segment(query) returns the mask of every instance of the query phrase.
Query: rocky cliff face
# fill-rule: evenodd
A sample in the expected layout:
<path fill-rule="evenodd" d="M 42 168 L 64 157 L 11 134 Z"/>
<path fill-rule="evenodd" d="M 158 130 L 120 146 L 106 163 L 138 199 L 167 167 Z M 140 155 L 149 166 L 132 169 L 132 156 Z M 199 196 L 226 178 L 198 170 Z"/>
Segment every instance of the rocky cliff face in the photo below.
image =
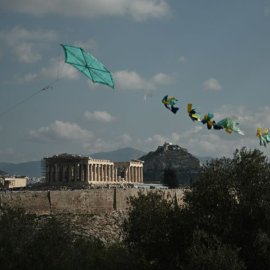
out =
<path fill-rule="evenodd" d="M 159 146 L 156 151 L 148 153 L 140 158 L 140 160 L 144 161 L 144 182 L 162 182 L 164 175 L 164 170 L 168 169 L 173 170 L 176 174 L 177 179 L 178 183 L 184 185 L 189 184 L 194 181 L 198 178 L 201 166 L 199 160 L 188 152 L 187 150 L 177 145 L 173 145 L 166 142 L 163 146 Z"/>

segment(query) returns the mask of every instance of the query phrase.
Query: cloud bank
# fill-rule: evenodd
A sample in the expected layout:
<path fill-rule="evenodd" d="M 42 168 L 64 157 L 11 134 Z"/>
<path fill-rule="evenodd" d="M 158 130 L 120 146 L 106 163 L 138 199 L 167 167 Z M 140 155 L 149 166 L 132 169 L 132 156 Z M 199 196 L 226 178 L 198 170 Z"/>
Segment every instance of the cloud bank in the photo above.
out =
<path fill-rule="evenodd" d="M 92 112 L 86 111 L 84 114 L 85 117 L 89 120 L 94 120 L 100 122 L 109 123 L 115 120 L 115 116 L 114 118 L 112 115 L 105 111 L 96 111 Z"/>
<path fill-rule="evenodd" d="M 55 122 L 50 125 L 45 127 L 41 127 L 35 130 L 30 130 L 29 134 L 31 138 L 40 141 L 52 141 L 71 140 L 86 141 L 93 138 L 94 137 L 91 131 L 83 129 L 77 124 L 75 123 L 64 122 L 57 120 Z"/>
<path fill-rule="evenodd" d="M 90 19 L 105 16 L 126 16 L 132 18 L 136 21 L 143 21 L 149 19 L 157 19 L 169 16 L 171 13 L 171 9 L 166 0 L 89 0 L 45 0 L 23 0 L 25 1 L 17 0 L 2 0 L 1 2 L 0 11 L 8 11 L 37 16 L 42 16 L 48 14 L 52 14 L 65 17 L 82 17 Z"/>
<path fill-rule="evenodd" d="M 203 90 L 208 91 L 219 91 L 223 88 L 222 87 L 218 80 L 214 79 L 215 78 L 211 78 L 209 79 L 204 82 L 203 83 Z"/>

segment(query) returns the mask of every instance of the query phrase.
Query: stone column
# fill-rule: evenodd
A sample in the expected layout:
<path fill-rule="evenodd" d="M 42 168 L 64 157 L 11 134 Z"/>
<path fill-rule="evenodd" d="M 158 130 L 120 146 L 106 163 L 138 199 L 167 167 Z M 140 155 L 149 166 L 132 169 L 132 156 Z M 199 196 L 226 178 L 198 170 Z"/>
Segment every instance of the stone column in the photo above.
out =
<path fill-rule="evenodd" d="M 70 181 L 72 172 L 72 167 L 69 163 L 67 166 L 66 164 L 66 170 L 65 181 L 68 182 Z"/>
<path fill-rule="evenodd" d="M 85 165 L 83 164 L 81 164 L 80 169 L 80 177 L 81 175 L 80 180 L 81 182 L 85 182 Z"/>
<path fill-rule="evenodd" d="M 130 169 L 130 174 L 128 182 L 132 182 L 133 176 L 133 168 L 131 165 L 130 167 L 129 171 Z"/>
<path fill-rule="evenodd" d="M 88 161 L 86 165 L 85 164 L 86 168 L 86 178 L 85 176 L 86 179 L 85 180 L 88 184 L 89 182 L 89 166 Z"/>
<path fill-rule="evenodd" d="M 111 165 L 111 169 L 110 167 L 111 173 L 111 181 L 114 182 L 115 181 L 114 174 L 114 165 Z"/>
<path fill-rule="evenodd" d="M 101 165 L 99 164 L 97 164 L 97 181 L 99 181 L 100 183 L 101 179 Z"/>
<path fill-rule="evenodd" d="M 57 181 L 57 179 L 58 167 L 56 163 L 54 166 L 55 169 L 54 176 L 55 181 Z"/>
<path fill-rule="evenodd" d="M 54 181 L 52 173 L 52 166 L 50 165 L 48 166 L 49 172 L 48 171 L 49 178 L 49 182 L 53 182 Z"/>
<path fill-rule="evenodd" d="M 126 181 L 129 182 L 130 182 L 130 166 L 127 167 L 127 172 Z"/>
<path fill-rule="evenodd" d="M 98 181 L 98 165 L 97 164 L 93 165 L 95 166 L 94 170 L 95 168 L 95 181 Z"/>
<path fill-rule="evenodd" d="M 95 181 L 96 181 L 96 164 L 92 164 L 92 169 L 93 175 L 92 173 L 93 176 L 92 180 Z"/>
<path fill-rule="evenodd" d="M 138 167 L 134 166 L 134 181 L 132 182 L 137 182 L 137 168 Z"/>
<path fill-rule="evenodd" d="M 97 181 L 98 181 L 97 174 L 97 164 L 94 164 L 94 180 Z"/>
<path fill-rule="evenodd" d="M 92 181 L 92 164 L 88 164 L 88 183 Z"/>
<path fill-rule="evenodd" d="M 111 176 L 110 172 L 112 172 L 110 170 L 111 166 L 112 165 L 108 164 L 107 169 L 107 178 L 108 176 L 107 181 L 110 182 L 111 182 Z"/>
<path fill-rule="evenodd" d="M 134 166 L 130 167 L 132 168 L 131 178 L 131 182 L 134 182 L 135 180 L 135 170 Z"/>
<path fill-rule="evenodd" d="M 118 182 L 117 169 L 118 168 L 115 168 L 114 173 L 114 178 L 116 182 Z"/>
<path fill-rule="evenodd" d="M 106 163 L 104 166 L 104 181 L 107 182 L 108 182 L 107 176 L 108 177 L 107 171 L 108 169 L 107 170 L 108 165 Z"/>
<path fill-rule="evenodd" d="M 129 177 L 128 182 L 131 182 L 132 180 L 132 176 L 133 178 L 132 173 L 132 168 L 130 165 L 129 170 Z"/>
<path fill-rule="evenodd" d="M 102 183 L 103 179 L 103 174 L 102 169 L 103 171 L 103 165 L 102 164 L 98 165 L 100 166 L 99 169 L 100 180 Z"/>
<path fill-rule="evenodd" d="M 90 175 L 91 173 L 91 178 L 90 179 L 91 181 L 95 181 L 95 180 L 94 176 L 95 178 L 94 169 L 95 169 L 94 164 L 91 164 L 90 167 L 91 171 Z"/>

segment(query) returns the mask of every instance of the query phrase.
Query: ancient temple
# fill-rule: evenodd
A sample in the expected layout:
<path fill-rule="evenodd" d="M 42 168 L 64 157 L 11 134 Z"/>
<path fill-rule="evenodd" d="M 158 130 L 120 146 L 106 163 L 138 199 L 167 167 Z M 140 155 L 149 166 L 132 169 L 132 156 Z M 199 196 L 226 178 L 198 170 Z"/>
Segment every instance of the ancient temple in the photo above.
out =
<path fill-rule="evenodd" d="M 59 184 L 63 185 L 71 183 L 81 183 L 94 185 L 111 184 L 124 184 L 143 183 L 143 161 L 137 160 L 133 160 L 126 162 L 113 162 L 109 160 L 94 159 L 90 157 L 86 156 L 66 154 L 62 154 L 60 155 L 56 155 L 44 158 L 46 181 L 49 184 Z"/>

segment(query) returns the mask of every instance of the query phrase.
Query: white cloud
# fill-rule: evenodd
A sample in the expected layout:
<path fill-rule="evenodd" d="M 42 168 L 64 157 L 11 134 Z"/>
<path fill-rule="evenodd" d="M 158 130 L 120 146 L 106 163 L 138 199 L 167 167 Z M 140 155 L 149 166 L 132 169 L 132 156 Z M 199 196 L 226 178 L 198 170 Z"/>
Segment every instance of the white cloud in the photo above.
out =
<path fill-rule="evenodd" d="M 119 71 L 115 73 L 114 74 L 114 78 L 116 82 L 117 88 L 121 90 L 138 90 L 149 89 L 150 85 L 142 78 L 136 72 L 132 71 Z"/>
<path fill-rule="evenodd" d="M 97 42 L 96 41 L 92 39 L 89 39 L 85 41 L 76 41 L 73 43 L 74 45 L 82 48 L 87 51 L 96 50 L 98 46 Z"/>
<path fill-rule="evenodd" d="M 266 6 L 264 9 L 264 12 L 265 16 L 269 16 L 270 14 L 270 6 Z"/>
<path fill-rule="evenodd" d="M 257 138 L 255 136 L 252 138 L 235 134 L 227 134 L 222 130 L 218 131 L 212 130 L 208 132 L 203 132 L 200 136 L 196 136 L 191 137 L 185 142 L 185 146 L 190 153 L 200 156 L 205 156 L 220 157 L 224 156 L 229 157 L 233 154 L 236 149 L 241 149 L 242 147 L 253 148 L 259 147 Z"/>
<path fill-rule="evenodd" d="M 64 122 L 57 120 L 55 122 L 50 125 L 46 127 L 40 127 L 39 129 L 35 130 L 30 130 L 29 135 L 34 139 L 41 141 L 52 141 L 71 140 L 86 141 L 93 138 L 93 135 L 91 131 L 83 129 L 78 125 L 75 123 Z"/>
<path fill-rule="evenodd" d="M 184 64 L 188 61 L 187 60 L 186 57 L 182 56 L 180 58 L 179 56 L 178 62 Z"/>
<path fill-rule="evenodd" d="M 1 2 L 0 11 L 6 10 L 15 12 L 28 14 L 37 16 L 41 16 L 47 14 L 53 14 L 68 17 L 77 17 L 94 18 L 102 16 L 127 16 L 132 18 L 137 21 L 141 21 L 152 18 L 156 19 L 169 16 L 171 11 L 167 0 L 122 0 L 76 0 L 78 1 L 70 0 L 23 0 L 25 1 L 17 0 L 2 0 Z"/>
<path fill-rule="evenodd" d="M 5 39 L 6 42 L 10 45 L 19 43 L 22 41 L 28 42 L 37 41 L 35 42 L 54 41 L 57 37 L 57 36 L 56 32 L 52 31 L 44 30 L 28 30 L 19 26 L 15 26 L 15 27 L 8 31 L 1 31 L 0 34 L 1 38 Z"/>
<path fill-rule="evenodd" d="M 156 85 L 168 85 L 173 83 L 173 79 L 168 75 L 163 73 L 158 73 L 160 74 L 156 74 L 152 79 L 151 77 L 151 83 L 155 84 Z"/>
<path fill-rule="evenodd" d="M 169 138 L 167 138 L 159 134 L 156 134 L 151 137 L 148 137 L 145 141 L 145 143 L 150 144 L 150 145 L 155 147 L 161 145 L 162 145 L 166 142 L 169 142 L 170 141 Z"/>
<path fill-rule="evenodd" d="M 37 80 L 41 80 L 46 79 L 44 80 L 54 81 L 58 79 L 68 79 L 72 80 L 77 79 L 80 77 L 80 72 L 70 65 L 57 59 L 51 59 L 48 67 L 45 67 L 35 73 L 33 72 L 27 73 L 21 76 L 20 77 L 16 75 L 12 78 L 11 82 L 20 84 L 27 83 Z"/>
<path fill-rule="evenodd" d="M 33 49 L 33 44 L 27 43 L 22 43 L 17 46 L 14 47 L 14 51 L 18 57 L 19 61 L 25 63 L 34 63 L 38 61 L 42 58 L 40 53 L 39 53 L 34 50 Z"/>
<path fill-rule="evenodd" d="M 211 78 L 207 80 L 208 81 L 203 82 L 203 90 L 208 91 L 219 91 L 223 88 L 222 87 L 218 81 L 219 80 L 213 79 L 215 78 Z"/>
<path fill-rule="evenodd" d="M 115 119 L 116 118 L 112 116 L 112 115 L 105 111 L 96 111 L 92 112 L 86 111 L 84 114 L 85 117 L 89 120 L 94 120 L 96 121 L 108 123 L 114 121 Z"/>
<path fill-rule="evenodd" d="M 42 58 L 40 51 L 50 42 L 51 42 L 57 38 L 57 34 L 53 31 L 37 30 L 33 30 L 31 31 L 21 27 L 16 26 L 12 29 L 8 31 L 0 31 L 0 41 L 7 45 L 10 50 L 14 53 L 18 61 L 29 64 L 34 63 L 38 61 Z"/>
<path fill-rule="evenodd" d="M 3 162 L 8 162 L 10 159 L 13 163 L 14 161 L 18 162 L 29 161 L 28 157 L 26 153 L 21 153 L 23 152 L 18 151 L 18 149 L 15 149 L 11 147 L 6 147 L 8 148 L 1 148 L 0 151 L 0 158 L 2 161 Z"/>
<path fill-rule="evenodd" d="M 122 70 L 124 71 L 119 71 L 114 73 L 114 78 L 118 89 L 121 90 L 140 90 L 147 91 L 156 89 L 158 86 L 163 85 L 167 85 L 173 83 L 173 81 L 171 77 L 163 73 L 161 73 L 157 74 L 148 80 L 145 79 L 140 76 L 137 72 L 133 71 L 128 71 Z"/>
<path fill-rule="evenodd" d="M 128 134 L 123 134 L 112 138 L 111 140 L 105 140 L 101 138 L 98 138 L 90 142 L 84 143 L 83 147 L 87 152 L 94 153 L 99 152 L 110 151 L 121 148 L 126 147 L 130 147 L 134 141 L 134 139 Z"/>

